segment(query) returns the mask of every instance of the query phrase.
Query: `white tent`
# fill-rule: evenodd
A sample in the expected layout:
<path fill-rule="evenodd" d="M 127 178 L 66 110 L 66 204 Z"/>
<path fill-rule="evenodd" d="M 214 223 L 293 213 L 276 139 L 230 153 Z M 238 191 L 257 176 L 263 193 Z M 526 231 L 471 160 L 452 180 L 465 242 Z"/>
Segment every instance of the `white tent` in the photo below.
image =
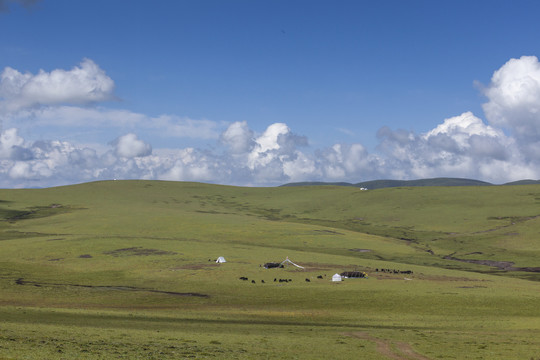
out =
<path fill-rule="evenodd" d="M 332 280 L 333 282 L 337 282 L 342 281 L 342 278 L 340 274 L 337 273 L 332 276 Z"/>
<path fill-rule="evenodd" d="M 226 261 L 224 257 L 222 256 L 221 256 L 217 258 L 216 263 L 225 263 Z"/>

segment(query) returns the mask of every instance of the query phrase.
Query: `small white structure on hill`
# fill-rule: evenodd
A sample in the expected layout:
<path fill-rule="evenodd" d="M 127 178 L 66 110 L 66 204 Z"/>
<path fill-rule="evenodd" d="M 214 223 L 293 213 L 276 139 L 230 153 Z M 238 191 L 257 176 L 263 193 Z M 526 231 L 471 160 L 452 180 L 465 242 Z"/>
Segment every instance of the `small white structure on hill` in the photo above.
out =
<path fill-rule="evenodd" d="M 221 256 L 217 258 L 216 263 L 226 263 L 226 261 L 224 257 L 222 256 Z"/>
<path fill-rule="evenodd" d="M 332 276 L 332 281 L 334 282 L 338 282 L 342 281 L 342 276 L 339 274 L 337 273 Z"/>

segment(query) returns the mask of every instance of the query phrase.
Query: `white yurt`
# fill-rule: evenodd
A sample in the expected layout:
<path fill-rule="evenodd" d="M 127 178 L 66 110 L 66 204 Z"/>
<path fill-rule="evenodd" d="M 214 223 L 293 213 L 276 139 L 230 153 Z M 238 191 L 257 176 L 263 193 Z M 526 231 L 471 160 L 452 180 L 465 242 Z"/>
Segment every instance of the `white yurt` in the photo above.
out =
<path fill-rule="evenodd" d="M 221 256 L 217 258 L 216 263 L 225 263 L 226 261 L 224 257 L 222 256 Z"/>
<path fill-rule="evenodd" d="M 342 276 L 339 274 L 337 273 L 332 276 L 332 281 L 334 282 L 338 282 L 342 281 Z"/>

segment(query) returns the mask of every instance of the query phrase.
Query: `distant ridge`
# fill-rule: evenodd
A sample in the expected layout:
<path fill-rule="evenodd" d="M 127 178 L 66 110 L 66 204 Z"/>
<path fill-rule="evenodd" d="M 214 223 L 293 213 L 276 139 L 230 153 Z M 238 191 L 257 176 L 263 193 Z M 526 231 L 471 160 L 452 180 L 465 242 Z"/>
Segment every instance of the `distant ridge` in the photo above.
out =
<path fill-rule="evenodd" d="M 431 186 L 494 186 L 494 184 L 487 182 L 478 180 L 461 178 L 432 178 L 428 179 L 406 180 L 375 180 L 362 182 L 354 184 L 345 182 L 298 182 L 285 184 L 281 186 L 311 186 L 320 185 L 347 186 L 371 189 L 377 189 L 393 187 L 408 187 Z M 540 180 L 531 180 L 527 179 L 503 184 L 504 185 L 523 185 L 540 184 Z"/>
<path fill-rule="evenodd" d="M 489 186 L 494 184 L 486 182 L 472 179 L 454 178 L 433 178 L 429 179 L 405 180 L 378 180 L 362 182 L 352 186 L 371 189 L 375 189 L 393 187 L 407 187 L 430 186 Z"/>
<path fill-rule="evenodd" d="M 325 185 L 332 186 L 349 186 L 353 187 L 357 185 L 354 184 L 345 182 L 297 182 L 293 183 L 289 183 L 281 185 L 280 184 L 281 187 L 296 186 L 321 186 Z"/>
<path fill-rule="evenodd" d="M 522 180 L 511 182 L 504 184 L 505 185 L 527 185 L 540 184 L 540 180 L 536 180 L 526 179 L 527 180 Z"/>

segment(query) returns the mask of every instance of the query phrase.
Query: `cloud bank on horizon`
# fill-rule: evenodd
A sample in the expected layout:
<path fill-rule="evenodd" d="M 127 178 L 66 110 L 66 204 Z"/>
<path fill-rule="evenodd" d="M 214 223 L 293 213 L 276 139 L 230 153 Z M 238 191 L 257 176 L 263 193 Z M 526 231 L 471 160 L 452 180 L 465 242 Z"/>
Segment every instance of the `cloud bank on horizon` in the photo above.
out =
<path fill-rule="evenodd" d="M 298 181 L 338 181 L 357 182 L 381 178 L 408 179 L 435 177 L 464 177 L 499 183 L 523 179 L 540 179 L 540 61 L 533 55 L 509 60 L 494 72 L 489 84 L 477 86 L 488 101 L 483 104 L 485 120 L 469 111 L 441 121 L 436 127 L 424 133 L 420 133 L 383 126 L 377 133 L 379 143 L 375 151 L 370 153 L 361 143 L 337 143 L 326 148 L 311 149 L 308 138 L 294 132 L 289 125 L 281 122 L 271 123 L 261 134 L 252 130 L 247 121 L 227 123 L 203 119 L 192 119 L 173 114 L 165 114 L 155 117 L 126 110 L 107 107 L 106 103 L 117 100 L 114 94 L 115 83 L 99 65 L 87 58 L 71 69 L 42 70 L 35 74 L 22 72 L 10 67 L 4 68 L 0 76 L 0 188 L 45 187 L 108 179 L 149 179 L 183 181 L 195 181 L 248 186 L 269 186 Z M 21 134 L 55 127 L 90 134 L 115 129 L 126 132 L 107 143 L 65 141 L 54 137 L 54 129 L 46 133 L 47 139 L 27 140 Z M 157 148 L 146 139 L 151 135 L 179 141 L 187 138 L 207 140 L 207 147 Z"/>

